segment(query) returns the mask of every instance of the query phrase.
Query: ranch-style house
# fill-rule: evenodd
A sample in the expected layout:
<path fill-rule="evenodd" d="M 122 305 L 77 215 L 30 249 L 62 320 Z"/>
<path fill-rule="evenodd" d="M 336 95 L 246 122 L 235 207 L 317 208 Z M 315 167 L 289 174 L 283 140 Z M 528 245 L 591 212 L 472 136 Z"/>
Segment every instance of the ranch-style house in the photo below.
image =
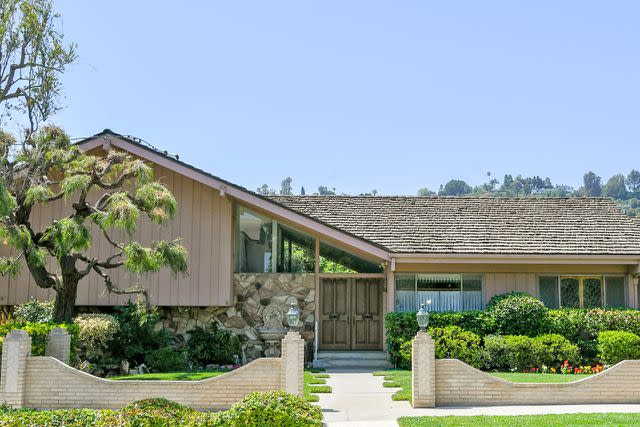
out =
<path fill-rule="evenodd" d="M 136 139 L 105 130 L 78 143 L 81 149 L 95 154 L 121 149 L 152 164 L 156 175 L 176 196 L 179 212 L 164 228 L 143 220 L 134 237 L 145 242 L 181 237 L 189 252 L 189 275 L 174 278 L 165 271 L 139 279 L 149 289 L 152 301 L 166 313 L 165 326 L 180 334 L 214 318 L 243 337 L 246 361 L 262 356 L 265 346 L 260 333 L 265 308 L 298 304 L 310 358 L 316 351 L 363 350 L 384 350 L 384 313 L 391 311 L 414 311 L 429 300 L 431 311 L 481 310 L 493 295 L 515 290 L 527 292 L 541 299 L 549 307 L 591 307 L 612 306 L 639 307 L 638 282 L 634 277 L 640 266 L 640 223 L 624 215 L 611 200 L 604 198 L 551 198 L 303 196 L 262 196 L 183 162 Z M 26 269 L 18 278 L 0 278 L 0 305 L 17 305 L 31 298 L 52 299 L 52 291 L 37 287 Z M 89 274 L 79 286 L 77 304 L 91 309 L 125 304 L 127 297 L 105 294 L 101 277 Z M 33 212 L 32 221 L 35 228 L 66 212 L 63 200 Z M 99 233 L 94 233 L 91 250 L 103 254 L 111 248 Z M 113 272 L 113 279 L 124 286 L 138 279 L 122 270 Z"/>

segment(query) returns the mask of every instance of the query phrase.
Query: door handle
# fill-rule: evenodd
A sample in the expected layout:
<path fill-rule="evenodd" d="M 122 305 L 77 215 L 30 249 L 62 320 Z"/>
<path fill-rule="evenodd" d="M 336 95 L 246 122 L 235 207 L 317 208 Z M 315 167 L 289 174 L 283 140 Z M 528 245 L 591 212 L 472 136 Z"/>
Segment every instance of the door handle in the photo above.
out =
<path fill-rule="evenodd" d="M 339 319 L 340 316 L 337 314 L 333 313 L 328 315 L 330 321 L 331 320 L 335 320 Z"/>
<path fill-rule="evenodd" d="M 366 314 L 362 315 L 363 319 L 367 320 L 371 320 L 373 317 L 373 315 L 371 314 Z"/>

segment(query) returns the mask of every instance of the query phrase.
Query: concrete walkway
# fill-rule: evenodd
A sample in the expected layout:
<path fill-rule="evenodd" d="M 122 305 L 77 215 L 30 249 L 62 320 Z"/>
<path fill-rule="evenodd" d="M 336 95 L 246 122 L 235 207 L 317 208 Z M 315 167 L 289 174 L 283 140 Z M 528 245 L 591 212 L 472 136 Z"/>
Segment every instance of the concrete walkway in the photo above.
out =
<path fill-rule="evenodd" d="M 455 407 L 424 409 L 413 409 L 407 401 L 392 401 L 391 396 L 399 389 L 382 387 L 383 377 L 375 377 L 369 372 L 340 371 L 328 371 L 330 377 L 326 382 L 334 389 L 332 394 L 319 394 L 319 404 L 322 408 L 325 422 L 327 427 L 397 427 L 397 418 L 405 416 L 454 416 L 493 415 L 520 415 L 615 412 L 626 413 L 640 413 L 640 404 L 628 405 L 560 405 L 506 406 L 482 407 Z"/>

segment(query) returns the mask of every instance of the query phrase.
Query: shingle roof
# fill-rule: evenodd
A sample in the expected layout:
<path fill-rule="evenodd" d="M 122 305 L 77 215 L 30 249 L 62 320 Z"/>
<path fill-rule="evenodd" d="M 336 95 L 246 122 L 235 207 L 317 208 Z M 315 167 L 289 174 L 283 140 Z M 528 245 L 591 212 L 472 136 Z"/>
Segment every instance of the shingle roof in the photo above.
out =
<path fill-rule="evenodd" d="M 624 215 L 612 200 L 604 198 L 504 198 L 482 197 L 388 197 L 334 196 L 275 196 L 271 199 L 292 209 L 374 243 L 396 253 L 449 254 L 513 254 L 602 255 L 640 255 L 640 224 Z"/>

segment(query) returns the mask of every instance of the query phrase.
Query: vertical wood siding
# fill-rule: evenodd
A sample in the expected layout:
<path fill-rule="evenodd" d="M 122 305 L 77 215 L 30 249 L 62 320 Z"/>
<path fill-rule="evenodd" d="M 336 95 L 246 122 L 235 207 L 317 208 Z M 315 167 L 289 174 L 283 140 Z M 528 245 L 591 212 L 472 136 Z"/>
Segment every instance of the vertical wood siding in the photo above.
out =
<path fill-rule="evenodd" d="M 145 277 L 138 277 L 120 268 L 109 271 L 114 283 L 123 288 L 131 286 L 138 281 L 150 290 L 152 303 L 161 306 L 224 306 L 232 303 L 232 239 L 233 235 L 232 202 L 229 197 L 222 197 L 216 190 L 154 164 L 155 177 L 172 191 L 178 202 L 177 216 L 162 227 L 143 218 L 132 238 L 147 244 L 162 239 L 170 240 L 180 236 L 189 253 L 188 264 L 188 276 L 172 277 L 170 271 L 165 269 Z M 39 288 L 34 282 L 26 266 L 17 278 L 0 277 L 0 305 L 12 305 L 21 303 L 32 297 L 43 300 L 53 298 L 53 291 Z M 128 296 L 105 295 L 103 282 L 99 276 L 93 272 L 79 283 L 76 303 L 80 305 L 105 306 L 122 304 L 129 300 Z M 70 208 L 61 200 L 44 207 L 36 207 L 32 213 L 31 219 L 34 230 L 40 230 L 42 225 L 50 224 L 52 217 L 58 217 L 70 213 Z M 92 226 L 92 244 L 89 254 L 104 259 L 113 253 L 112 248 L 100 233 Z M 122 239 L 127 237 L 121 234 L 117 237 Z"/>
<path fill-rule="evenodd" d="M 536 278 L 536 273 L 485 273 L 485 289 L 484 293 L 485 303 L 486 304 L 492 296 L 511 291 L 523 291 L 537 297 L 538 293 Z"/>

